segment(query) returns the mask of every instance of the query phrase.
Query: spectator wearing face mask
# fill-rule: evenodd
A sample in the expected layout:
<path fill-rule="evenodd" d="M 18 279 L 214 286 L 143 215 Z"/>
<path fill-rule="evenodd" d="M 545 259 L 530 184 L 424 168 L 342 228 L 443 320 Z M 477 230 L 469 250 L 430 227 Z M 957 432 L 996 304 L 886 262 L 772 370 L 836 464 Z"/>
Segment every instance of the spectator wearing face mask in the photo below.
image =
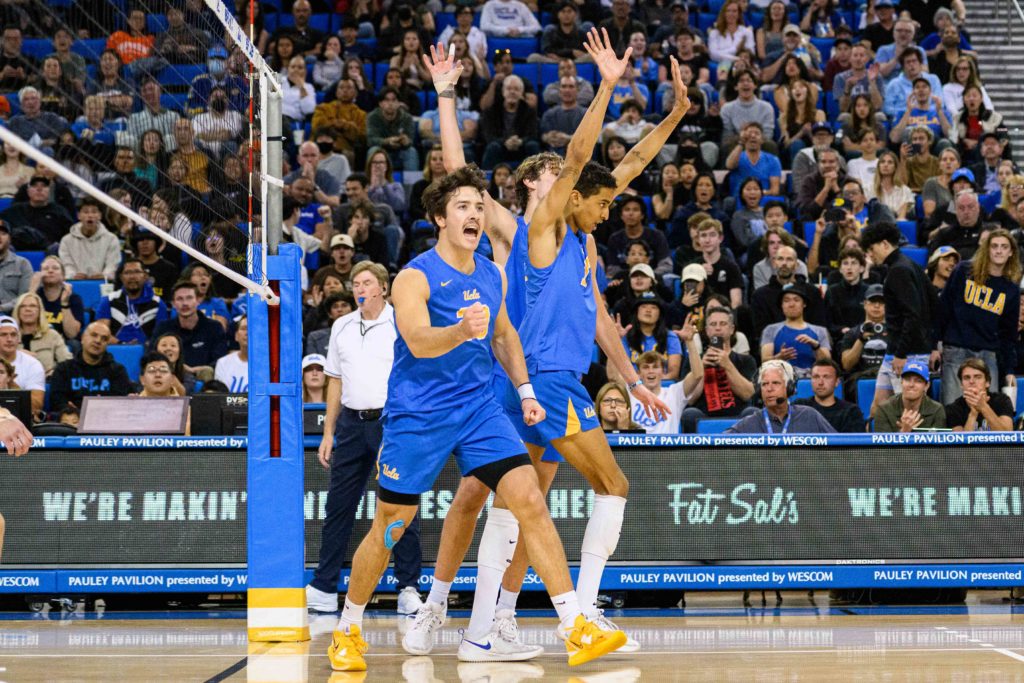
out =
<path fill-rule="evenodd" d="M 191 116 L 197 115 L 208 109 L 211 96 L 215 87 L 221 88 L 227 97 L 228 109 L 240 113 L 246 110 L 248 102 L 247 94 L 248 86 L 244 79 L 237 75 L 230 73 L 227 68 L 229 57 L 227 50 L 221 46 L 214 46 L 208 50 L 206 58 L 207 72 L 197 76 L 192 80 L 187 105 L 187 113 Z"/>
<path fill-rule="evenodd" d="M 223 87 L 215 86 L 210 95 L 206 112 L 199 114 L 192 119 L 192 127 L 197 147 L 217 160 L 226 152 L 237 153 L 244 125 L 244 120 L 240 112 L 229 109 L 228 97 Z"/>

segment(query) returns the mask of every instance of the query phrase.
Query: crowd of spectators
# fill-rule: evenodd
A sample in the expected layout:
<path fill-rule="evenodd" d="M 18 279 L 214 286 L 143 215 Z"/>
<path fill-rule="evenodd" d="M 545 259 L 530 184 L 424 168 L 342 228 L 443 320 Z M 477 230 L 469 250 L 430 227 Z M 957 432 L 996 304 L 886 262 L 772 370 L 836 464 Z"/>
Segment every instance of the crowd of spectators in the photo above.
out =
<path fill-rule="evenodd" d="M 865 7 L 845 0 L 741 0 L 696 4 L 683 0 L 535 1 L 286 0 L 282 7 L 256 3 L 255 45 L 281 78 L 284 120 L 284 236 L 305 252 L 304 352 L 324 356 L 332 322 L 353 311 L 352 266 L 367 259 L 395 272 L 433 242 L 420 197 L 428 183 L 444 175 L 436 94 L 420 55 L 438 41 L 462 62 L 455 104 L 465 155 L 489 173 L 492 195 L 516 214 L 524 208 L 514 169 L 533 153 L 564 150 L 594 94 L 594 72 L 583 47 L 584 30 L 599 25 L 620 54 L 632 47 L 631 65 L 615 89 L 594 159 L 613 167 L 673 106 L 669 57 L 677 58 L 692 106 L 655 161 L 633 182 L 595 233 L 603 270 L 595 274 L 643 381 L 673 406 L 673 417 L 654 422 L 610 378 L 598 354 L 587 378 L 605 428 L 694 432 L 705 418 L 739 419 L 762 407 L 759 366 L 781 360 L 813 388 L 806 402 L 839 431 L 1012 428 L 1017 375 L 1021 373 L 1021 251 L 1024 232 L 1024 177 L 1013 163 L 1006 130 L 983 84 L 984 67 L 971 47 L 962 0 L 874 0 Z M 0 57 L 0 117 L 10 130 L 225 267 L 243 271 L 250 157 L 247 61 L 202 2 L 183 0 L 154 25 L 145 5 L 91 16 L 7 5 Z M 143 345 L 166 360 L 175 392 L 186 394 L 211 381 L 237 392 L 247 386 L 245 305 L 237 285 L 63 182 L 6 145 L 0 165 L 0 311 L 0 354 L 40 411 L 56 416 L 88 395 L 140 392 L 107 350 L 109 345 Z M 89 278 L 112 282 L 115 290 L 86 311 L 74 285 Z M 186 65 L 200 69 L 184 92 L 167 76 Z M 310 363 L 308 396 L 322 396 L 322 364 Z M 24 41 L 52 40 L 44 54 L 27 54 Z M 162 374 L 159 358 L 148 354 L 138 370 Z M 35 269 L 18 253 L 49 253 Z M 239 0 L 236 15 L 246 25 L 250 3 Z M 77 47 L 105 39 L 96 55 Z"/>

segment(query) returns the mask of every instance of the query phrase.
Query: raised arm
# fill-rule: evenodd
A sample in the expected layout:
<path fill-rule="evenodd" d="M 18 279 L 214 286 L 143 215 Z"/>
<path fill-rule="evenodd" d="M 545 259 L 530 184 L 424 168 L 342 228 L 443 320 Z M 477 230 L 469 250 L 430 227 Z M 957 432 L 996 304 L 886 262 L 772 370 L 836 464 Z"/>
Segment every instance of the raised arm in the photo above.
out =
<path fill-rule="evenodd" d="M 617 58 L 606 29 L 591 29 L 584 47 L 597 66 L 602 77 L 602 82 L 584 117 L 568 145 L 564 164 L 557 180 L 534 212 L 530 226 L 531 255 L 538 240 L 550 240 L 551 259 L 555 251 L 556 231 L 565 209 L 566 204 L 583 168 L 591 157 L 601 129 L 612 91 L 628 65 L 632 52 L 632 47 L 627 49 L 622 59 Z"/>
<path fill-rule="evenodd" d="M 442 42 L 430 47 L 430 55 L 423 55 L 423 61 L 432 78 L 438 94 L 438 109 L 442 150 L 446 172 L 452 172 L 466 165 L 462 136 L 457 119 L 455 101 L 455 86 L 463 71 L 462 62 L 454 59 L 454 45 L 450 46 L 446 58 Z M 485 192 L 484 198 L 485 208 L 484 229 L 494 249 L 495 262 L 502 266 L 507 260 L 516 228 L 516 220 L 512 214 Z"/>
<path fill-rule="evenodd" d="M 427 304 L 429 297 L 429 285 L 423 273 L 414 269 L 405 269 L 396 277 L 392 290 L 392 299 L 398 331 L 414 356 L 418 358 L 437 358 L 463 343 L 486 334 L 488 323 L 486 310 L 478 302 L 466 310 L 462 319 L 454 324 L 442 327 L 432 327 Z"/>
<path fill-rule="evenodd" d="M 690 105 L 687 95 L 687 89 L 681 78 L 678 62 L 674 56 L 670 57 L 673 89 L 675 95 L 673 108 L 660 124 L 633 147 L 612 172 L 618 184 L 616 194 L 623 192 L 631 181 L 640 175 L 652 160 L 656 157 L 689 109 Z"/>

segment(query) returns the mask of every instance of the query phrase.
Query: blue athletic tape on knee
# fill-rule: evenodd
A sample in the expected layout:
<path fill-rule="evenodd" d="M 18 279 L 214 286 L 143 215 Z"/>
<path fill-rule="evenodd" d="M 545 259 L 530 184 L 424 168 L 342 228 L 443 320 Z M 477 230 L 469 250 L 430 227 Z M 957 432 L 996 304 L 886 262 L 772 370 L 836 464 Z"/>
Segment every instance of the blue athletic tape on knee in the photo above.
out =
<path fill-rule="evenodd" d="M 626 501 L 623 497 L 603 495 L 595 495 L 593 510 L 587 526 L 581 548 L 581 552 L 590 554 L 607 559 L 614 553 L 620 536 Z"/>
<path fill-rule="evenodd" d="M 392 537 L 392 531 L 396 529 L 402 529 L 405 525 L 405 520 L 398 520 L 393 522 L 387 526 L 384 532 L 384 542 L 385 548 L 389 551 L 391 551 L 399 540 Z"/>
<path fill-rule="evenodd" d="M 488 515 L 478 549 L 478 564 L 504 572 L 511 562 L 516 546 L 519 533 L 519 525 L 514 515 L 506 509 L 492 507 Z"/>

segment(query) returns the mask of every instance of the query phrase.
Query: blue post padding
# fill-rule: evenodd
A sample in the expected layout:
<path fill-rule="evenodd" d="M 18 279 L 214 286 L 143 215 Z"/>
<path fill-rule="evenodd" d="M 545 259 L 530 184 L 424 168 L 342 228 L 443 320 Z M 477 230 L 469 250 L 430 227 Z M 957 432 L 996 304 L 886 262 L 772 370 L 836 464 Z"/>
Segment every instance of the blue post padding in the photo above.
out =
<path fill-rule="evenodd" d="M 280 375 L 278 383 L 270 384 L 268 305 L 259 297 L 248 295 L 250 373 L 247 520 L 249 588 L 298 588 L 304 586 L 304 506 L 302 420 L 301 387 L 301 251 L 293 244 L 282 244 L 278 256 L 268 256 L 267 270 L 270 280 L 278 280 L 280 297 Z M 280 457 L 270 457 L 270 407 L 272 394 L 280 396 Z M 254 260 L 259 261 L 260 255 L 257 246 Z"/>

